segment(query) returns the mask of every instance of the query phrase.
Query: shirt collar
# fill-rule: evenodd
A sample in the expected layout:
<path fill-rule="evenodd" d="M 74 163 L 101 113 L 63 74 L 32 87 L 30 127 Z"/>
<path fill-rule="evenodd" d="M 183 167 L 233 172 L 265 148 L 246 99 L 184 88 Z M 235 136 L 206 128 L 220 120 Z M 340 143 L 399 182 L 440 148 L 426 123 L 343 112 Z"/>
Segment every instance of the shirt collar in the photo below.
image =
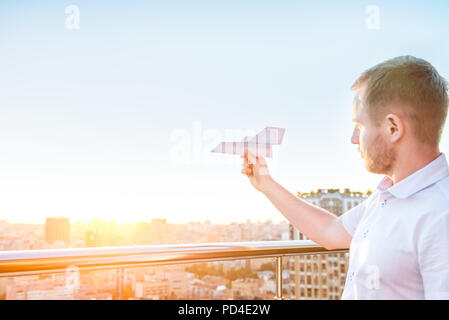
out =
<path fill-rule="evenodd" d="M 424 167 L 416 171 L 401 181 L 394 185 L 392 181 L 389 177 L 385 176 L 381 181 L 377 187 L 378 192 L 382 192 L 387 191 L 397 198 L 404 199 L 421 190 L 431 185 L 448 176 L 449 176 L 449 167 L 444 153 L 440 153 L 438 157 Z"/>

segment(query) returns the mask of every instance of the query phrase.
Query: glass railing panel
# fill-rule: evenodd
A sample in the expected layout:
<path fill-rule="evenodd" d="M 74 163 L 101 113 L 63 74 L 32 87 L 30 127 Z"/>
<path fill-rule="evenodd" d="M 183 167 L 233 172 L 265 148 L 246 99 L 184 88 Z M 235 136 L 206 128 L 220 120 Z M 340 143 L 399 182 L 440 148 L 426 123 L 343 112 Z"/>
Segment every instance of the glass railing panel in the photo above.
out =
<path fill-rule="evenodd" d="M 339 253 L 331 253 L 309 254 L 293 256 L 284 258 L 284 270 L 288 270 L 288 276 L 284 278 L 283 288 L 284 290 L 284 297 L 289 299 L 324 300 L 339 300 L 343 292 L 347 273 L 349 256 L 348 252 L 341 252 Z"/>

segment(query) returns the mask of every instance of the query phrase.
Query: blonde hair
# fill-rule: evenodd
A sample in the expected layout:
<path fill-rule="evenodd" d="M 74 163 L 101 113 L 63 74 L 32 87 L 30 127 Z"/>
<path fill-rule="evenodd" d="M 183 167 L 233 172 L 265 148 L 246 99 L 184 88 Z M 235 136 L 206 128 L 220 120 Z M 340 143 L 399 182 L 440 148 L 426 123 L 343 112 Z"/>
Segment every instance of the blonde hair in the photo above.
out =
<path fill-rule="evenodd" d="M 414 134 L 420 141 L 432 146 L 438 146 L 440 141 L 448 110 L 448 83 L 428 61 L 411 56 L 401 56 L 383 62 L 363 72 L 352 86 L 352 90 L 359 90 L 362 85 L 366 84 L 366 90 L 363 101 L 368 110 L 371 119 L 378 125 L 389 111 L 385 106 L 397 100 L 403 108 L 404 113 L 410 122 Z"/>

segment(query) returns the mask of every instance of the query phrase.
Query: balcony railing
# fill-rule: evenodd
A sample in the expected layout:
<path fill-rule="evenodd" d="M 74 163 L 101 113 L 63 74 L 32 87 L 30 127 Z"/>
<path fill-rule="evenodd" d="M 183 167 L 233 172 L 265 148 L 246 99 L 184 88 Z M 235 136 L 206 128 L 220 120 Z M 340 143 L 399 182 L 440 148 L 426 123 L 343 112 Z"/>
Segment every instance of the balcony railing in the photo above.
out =
<path fill-rule="evenodd" d="M 297 240 L 292 241 L 235 242 L 227 243 L 213 243 L 169 245 L 108 247 L 37 250 L 9 251 L 0 252 L 0 277 L 7 277 L 66 272 L 67 268 L 75 267 L 81 270 L 120 269 L 126 268 L 189 263 L 262 258 L 276 258 L 276 299 L 283 299 L 282 280 L 282 256 L 336 252 L 347 252 L 347 249 L 328 250 L 309 240 Z"/>

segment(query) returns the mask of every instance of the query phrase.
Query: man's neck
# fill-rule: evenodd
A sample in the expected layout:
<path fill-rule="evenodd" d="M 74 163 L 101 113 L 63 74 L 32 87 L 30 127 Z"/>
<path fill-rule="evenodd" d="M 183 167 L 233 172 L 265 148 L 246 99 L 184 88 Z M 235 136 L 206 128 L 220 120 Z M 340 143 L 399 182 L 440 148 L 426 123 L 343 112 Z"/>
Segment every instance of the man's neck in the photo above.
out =
<path fill-rule="evenodd" d="M 419 150 L 409 149 L 408 152 L 403 152 L 401 156 L 396 159 L 394 167 L 392 171 L 388 176 L 393 182 L 394 185 L 415 172 L 426 166 L 431 162 L 437 158 L 441 153 L 439 149 L 440 148 L 434 149 L 423 148 Z"/>

